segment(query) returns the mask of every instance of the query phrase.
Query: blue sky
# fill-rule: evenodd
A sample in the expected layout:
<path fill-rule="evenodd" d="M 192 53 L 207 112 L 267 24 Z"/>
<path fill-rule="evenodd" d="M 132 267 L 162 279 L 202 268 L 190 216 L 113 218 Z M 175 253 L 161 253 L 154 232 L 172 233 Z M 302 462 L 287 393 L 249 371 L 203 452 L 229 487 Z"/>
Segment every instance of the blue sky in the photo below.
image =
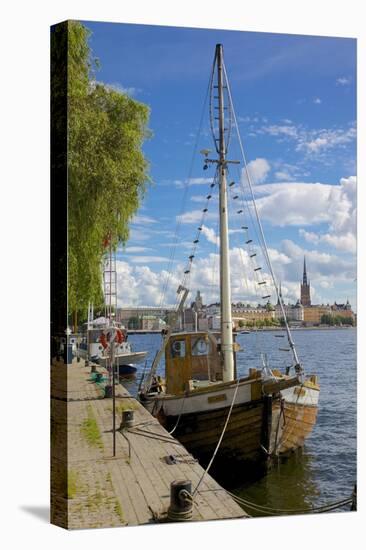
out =
<path fill-rule="evenodd" d="M 296 302 L 305 254 L 311 283 L 313 303 L 344 302 L 347 298 L 356 305 L 356 40 L 349 39 L 104 23 L 84 22 L 92 32 L 90 46 L 102 65 L 95 78 L 125 92 L 151 107 L 150 127 L 154 136 L 143 146 L 153 181 L 131 226 L 131 235 L 125 249 L 118 254 L 119 305 L 153 305 L 174 303 L 176 289 L 183 276 L 186 260 L 190 253 L 213 176 L 212 168 L 203 173 L 200 154 L 193 156 L 216 43 L 222 43 L 234 104 L 259 210 L 276 276 L 280 280 L 285 301 Z M 217 188 L 214 189 L 189 280 L 192 293 L 200 289 L 207 304 L 218 299 L 217 248 Z M 237 204 L 231 199 L 233 206 L 230 240 L 232 264 L 233 301 L 262 302 L 257 290 L 251 282 L 253 272 L 241 227 L 246 223 L 236 214 Z M 197 149 L 213 147 L 209 130 L 207 104 Z M 179 225 L 178 244 L 171 263 L 171 248 L 184 197 L 184 212 Z M 233 197 L 240 188 L 241 168 L 231 169 L 230 179 L 234 180 Z M 232 138 L 231 158 L 240 159 L 238 141 Z M 169 265 L 172 269 L 166 290 L 162 293 Z M 255 247 L 255 229 L 250 227 L 251 235 Z"/>

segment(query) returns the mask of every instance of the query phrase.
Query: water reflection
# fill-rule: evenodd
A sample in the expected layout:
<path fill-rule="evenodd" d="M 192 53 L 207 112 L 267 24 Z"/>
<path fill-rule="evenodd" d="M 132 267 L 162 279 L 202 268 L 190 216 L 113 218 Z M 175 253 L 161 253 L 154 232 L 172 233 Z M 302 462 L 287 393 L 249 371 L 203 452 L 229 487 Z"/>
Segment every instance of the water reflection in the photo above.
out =
<path fill-rule="evenodd" d="M 298 510 L 310 508 L 314 502 L 318 501 L 320 494 L 320 488 L 314 479 L 312 468 L 313 461 L 313 457 L 300 449 L 286 459 L 282 459 L 273 464 L 267 475 L 254 482 L 250 481 L 246 482 L 232 492 L 237 495 L 253 503 L 275 509 L 290 510 Z M 253 509 L 247 508 L 248 513 L 253 516 L 258 516 L 266 515 Z"/>
<path fill-rule="evenodd" d="M 356 329 L 351 329 L 339 330 L 296 330 L 293 335 L 299 355 L 307 373 L 314 373 L 318 375 L 321 388 L 317 422 L 304 448 L 272 468 L 266 476 L 236 487 L 235 493 L 249 501 L 275 508 L 298 509 L 327 504 L 351 496 L 356 476 Z M 245 375 L 250 367 L 261 368 L 261 353 L 267 353 L 270 367 L 283 369 L 292 362 L 288 353 L 280 351 L 285 341 L 281 338 L 276 338 L 276 332 L 262 332 L 238 335 L 238 341 L 244 350 L 237 355 L 237 367 L 239 376 Z M 129 338 L 135 350 L 148 351 L 147 365 L 150 365 L 161 342 L 161 335 L 131 335 Z M 140 364 L 135 377 L 123 380 L 123 385 L 135 396 L 145 364 Z M 158 372 L 162 375 L 164 368 L 163 361 Z M 261 515 L 252 510 L 250 515 Z"/>

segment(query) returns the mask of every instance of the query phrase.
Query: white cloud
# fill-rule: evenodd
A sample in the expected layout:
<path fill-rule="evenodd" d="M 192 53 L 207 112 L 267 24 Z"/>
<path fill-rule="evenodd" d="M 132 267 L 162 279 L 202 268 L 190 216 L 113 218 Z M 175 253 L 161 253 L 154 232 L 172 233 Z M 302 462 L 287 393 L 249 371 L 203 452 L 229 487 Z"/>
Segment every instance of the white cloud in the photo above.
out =
<path fill-rule="evenodd" d="M 202 225 L 202 234 L 206 237 L 207 241 L 213 244 L 218 245 L 220 240 L 219 238 L 220 237 L 216 235 L 215 230 L 204 225 Z"/>
<path fill-rule="evenodd" d="M 314 98 L 313 103 L 316 104 L 321 104 L 322 102 L 322 100 L 321 99 L 317 97 L 318 98 Z"/>
<path fill-rule="evenodd" d="M 290 240 L 283 240 L 280 249 L 269 248 L 269 253 L 277 281 L 281 281 L 282 293 L 285 299 L 293 303 L 299 298 L 303 259 L 306 254 L 308 272 L 311 282 L 313 304 L 330 301 L 321 294 L 344 284 L 352 284 L 355 276 L 355 266 L 353 261 L 342 259 L 336 255 L 315 250 L 307 250 Z M 119 305 L 160 305 L 162 298 L 162 290 L 169 273 L 164 269 L 156 272 L 148 265 L 135 265 L 118 259 L 117 264 Z M 258 266 L 262 267 L 262 280 L 269 282 L 265 294 L 271 294 L 271 301 L 275 302 L 275 291 L 265 263 L 259 252 L 254 260 L 250 258 L 247 250 L 240 247 L 233 247 L 230 251 L 230 257 L 232 288 L 232 300 L 256 303 L 262 303 L 263 288 L 254 277 L 254 268 Z M 197 290 L 201 290 L 205 302 L 210 303 L 219 300 L 219 256 L 216 252 L 203 257 L 196 257 L 192 265 L 189 283 L 191 294 L 186 303 L 188 303 Z M 182 281 L 186 262 L 175 262 L 173 271 L 169 276 L 169 282 L 163 302 L 164 306 L 176 304 L 176 288 Z M 213 241 L 218 236 L 207 228 L 206 236 Z M 141 257 L 141 262 L 151 263 L 151 257 Z M 160 258 L 164 261 L 168 264 L 167 258 Z"/>
<path fill-rule="evenodd" d="M 356 253 L 357 248 L 357 244 L 355 235 L 351 233 L 348 233 L 344 235 L 328 234 L 321 236 L 321 241 L 326 243 L 341 251 Z"/>
<path fill-rule="evenodd" d="M 118 306 L 123 307 L 137 305 L 160 305 L 162 286 L 161 282 L 162 278 L 166 276 L 166 272 L 156 273 L 151 270 L 148 266 L 133 266 L 126 262 L 122 261 L 116 261 L 117 277 Z"/>
<path fill-rule="evenodd" d="M 286 181 L 290 181 L 291 179 L 291 175 L 288 171 L 284 170 L 282 171 L 276 171 L 275 173 L 275 177 L 277 180 Z"/>
<path fill-rule="evenodd" d="M 129 246 L 124 249 L 124 251 L 122 248 L 122 252 L 131 253 L 139 253 L 149 251 L 153 250 L 152 249 L 152 248 L 136 246 Z"/>
<path fill-rule="evenodd" d="M 299 231 L 299 235 L 303 238 L 308 242 L 315 244 L 318 244 L 320 239 L 319 240 L 319 235 L 313 232 L 309 232 L 301 228 Z"/>
<path fill-rule="evenodd" d="M 188 224 L 197 223 L 201 222 L 203 214 L 203 210 L 193 210 L 191 211 L 185 212 L 185 213 L 181 215 L 176 217 L 177 221 L 179 221 L 184 224 Z M 205 218 L 206 220 L 210 220 L 215 219 L 216 215 L 216 214 L 211 212 L 207 212 L 206 214 L 205 212 Z"/>
<path fill-rule="evenodd" d="M 251 161 L 247 165 L 248 170 L 251 182 L 255 184 L 257 183 L 261 183 L 265 181 L 271 168 L 269 162 L 264 158 L 257 158 Z M 245 184 L 247 180 L 247 173 L 244 167 L 242 170 L 242 179 Z"/>
<path fill-rule="evenodd" d="M 309 176 L 309 172 L 305 170 L 301 165 L 295 164 L 286 163 L 281 160 L 277 160 L 272 162 L 272 166 L 275 170 L 274 177 L 275 175 L 276 180 L 284 182 L 293 182 L 300 177 Z"/>
<path fill-rule="evenodd" d="M 143 215 L 135 215 L 132 220 L 131 223 L 140 225 L 153 224 L 157 223 L 157 220 L 149 216 Z"/>
<path fill-rule="evenodd" d="M 345 86 L 350 84 L 351 82 L 351 78 L 349 77 L 341 77 L 337 79 L 336 82 L 337 85 Z"/>
<path fill-rule="evenodd" d="M 142 256 L 133 256 L 129 257 L 129 261 L 133 263 L 139 263 L 137 264 L 146 263 L 161 263 L 168 262 L 168 258 L 159 256 L 150 256 L 144 255 Z"/>
<path fill-rule="evenodd" d="M 286 225 L 308 225 L 330 221 L 330 214 L 328 211 L 328 198 L 333 186 L 317 183 L 279 183 L 275 184 L 265 184 L 255 188 L 256 195 L 267 195 L 256 199 L 258 209 L 262 219 L 268 220 L 274 225 L 282 227 Z"/>
<path fill-rule="evenodd" d="M 271 125 L 263 126 L 257 130 L 257 134 L 268 134 L 277 138 L 279 142 L 286 140 L 292 140 L 296 143 L 295 151 L 302 152 L 313 156 L 326 151 L 340 147 L 344 147 L 356 139 L 356 126 L 352 124 L 345 128 L 317 129 L 308 129 L 301 125 L 287 124 L 283 125 Z M 315 98 L 314 103 L 319 104 L 322 102 L 320 98 Z"/>
<path fill-rule="evenodd" d="M 352 176 L 348 178 L 342 178 L 339 185 L 332 185 L 316 183 L 281 183 L 265 184 L 255 188 L 257 206 L 262 219 L 269 221 L 276 226 L 294 225 L 307 226 L 314 224 L 327 223 L 331 238 L 324 237 L 323 241 L 335 246 L 336 241 L 335 237 L 339 238 L 338 248 L 344 250 L 349 243 L 353 240 L 353 244 L 349 251 L 354 252 L 356 228 L 356 178 Z M 300 235 L 309 242 L 320 242 L 315 234 L 305 232 Z M 352 240 L 351 235 L 355 236 Z"/>
<path fill-rule="evenodd" d="M 174 180 L 173 183 L 176 187 L 181 188 L 186 187 L 184 186 L 203 185 L 211 184 L 213 181 L 213 177 L 208 178 L 200 177 L 198 178 L 191 178 L 184 180 Z"/>
<path fill-rule="evenodd" d="M 273 136 L 283 136 L 292 138 L 296 139 L 298 135 L 299 129 L 294 125 L 286 124 L 284 125 L 275 125 L 263 126 L 259 132 L 260 133 L 266 133 Z"/>
<path fill-rule="evenodd" d="M 339 147 L 343 147 L 356 139 L 356 128 L 352 126 L 346 129 L 324 129 L 303 133 L 298 140 L 296 151 L 303 151 L 309 154 L 322 152 L 323 151 Z"/>
<path fill-rule="evenodd" d="M 322 234 L 318 234 L 300 229 L 299 232 L 300 236 L 304 238 L 305 241 L 317 245 L 321 243 L 324 243 L 335 248 L 335 249 L 346 252 L 355 253 L 357 247 L 356 238 L 355 234 L 349 232 L 345 234 L 328 233 Z"/>
<path fill-rule="evenodd" d="M 142 242 L 146 241 L 150 239 L 150 235 L 147 233 L 145 229 L 139 228 L 131 228 L 129 232 L 129 241 L 133 241 Z"/>

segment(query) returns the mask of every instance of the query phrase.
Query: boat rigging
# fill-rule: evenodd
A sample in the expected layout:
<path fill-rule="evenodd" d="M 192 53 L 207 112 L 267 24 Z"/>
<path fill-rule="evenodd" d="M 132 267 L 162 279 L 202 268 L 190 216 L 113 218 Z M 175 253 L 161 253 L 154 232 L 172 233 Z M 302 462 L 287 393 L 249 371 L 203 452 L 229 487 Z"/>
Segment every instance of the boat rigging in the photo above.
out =
<path fill-rule="evenodd" d="M 316 377 L 312 375 L 306 377 L 299 360 L 286 318 L 282 297 L 275 278 L 255 200 L 250 176 L 241 141 L 223 57 L 223 46 L 217 43 L 209 84 L 209 112 L 212 135 L 217 158 L 212 158 L 210 149 L 202 149 L 204 170 L 214 165 L 215 171 L 192 250 L 183 274 L 183 280 L 177 291 L 177 315 L 181 314 L 188 294 L 190 274 L 214 187 L 219 187 L 219 247 L 220 269 L 220 331 L 173 332 L 173 326 L 164 331 L 162 344 L 140 389 L 139 398 L 146 408 L 169 430 L 174 429 L 176 436 L 202 463 L 211 465 L 214 455 L 219 475 L 230 469 L 228 464 L 266 465 L 269 457 L 284 454 L 302 446 L 316 419 L 319 390 Z M 240 350 L 233 333 L 231 293 L 228 203 L 235 182 L 228 183 L 229 166 L 241 164 L 239 160 L 231 159 L 228 153 L 233 126 L 236 130 L 258 230 L 260 244 L 285 322 L 286 333 L 293 359 L 294 375 L 289 375 L 290 367 L 283 373 L 269 367 L 266 353 L 262 355 L 262 365 L 257 369 L 250 369 L 248 377 L 238 377 L 236 365 L 236 352 Z M 270 296 L 261 266 L 255 264 L 253 271 L 257 287 L 261 292 L 262 299 L 268 301 Z M 252 247 L 253 240 L 248 234 L 248 225 L 242 225 L 241 229 L 246 236 L 245 242 L 250 251 L 248 258 L 254 263 L 258 254 Z M 157 376 L 158 366 L 165 354 L 165 378 Z M 245 210 L 245 204 L 235 212 L 239 217 Z M 234 192 L 232 202 L 237 201 L 240 195 Z"/>

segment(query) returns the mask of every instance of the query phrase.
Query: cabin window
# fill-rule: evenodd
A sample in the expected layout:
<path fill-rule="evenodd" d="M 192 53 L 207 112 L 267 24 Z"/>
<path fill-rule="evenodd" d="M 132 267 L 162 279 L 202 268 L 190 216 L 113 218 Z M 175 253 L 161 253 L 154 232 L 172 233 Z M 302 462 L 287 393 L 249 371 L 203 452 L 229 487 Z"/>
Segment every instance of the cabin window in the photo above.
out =
<path fill-rule="evenodd" d="M 99 343 L 101 334 L 101 331 L 93 331 L 89 333 L 89 342 L 92 343 Z"/>
<path fill-rule="evenodd" d="M 199 338 L 194 339 L 196 340 L 192 340 L 192 355 L 195 356 L 205 356 L 209 354 L 210 350 L 209 341 L 203 337 Z"/>
<path fill-rule="evenodd" d="M 171 345 L 171 354 L 173 358 L 178 357 L 185 357 L 185 341 L 183 340 L 174 340 Z"/>

